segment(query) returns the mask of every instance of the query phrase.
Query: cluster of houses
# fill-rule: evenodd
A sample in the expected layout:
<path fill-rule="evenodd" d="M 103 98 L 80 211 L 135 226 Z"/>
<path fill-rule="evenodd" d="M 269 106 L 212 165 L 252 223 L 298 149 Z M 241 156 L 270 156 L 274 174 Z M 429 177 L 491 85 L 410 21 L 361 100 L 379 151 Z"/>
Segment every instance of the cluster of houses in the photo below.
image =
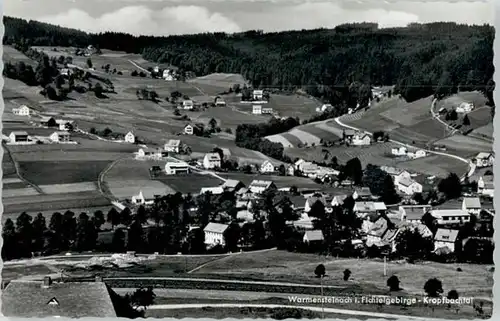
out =
<path fill-rule="evenodd" d="M 371 136 L 367 133 L 349 129 L 343 132 L 343 139 L 344 143 L 346 143 L 350 145 L 359 146 L 366 146 L 371 145 L 372 140 Z"/>
<path fill-rule="evenodd" d="M 216 107 L 224 107 L 226 106 L 226 102 L 222 97 L 218 96 L 214 97 L 205 96 L 201 96 L 196 99 L 183 99 L 180 105 L 180 108 L 186 110 L 192 110 L 196 107 L 200 107 L 206 103 L 207 104 L 212 104 Z"/>
<path fill-rule="evenodd" d="M 8 138 L 8 145 L 21 145 L 34 144 L 39 142 L 44 143 L 58 143 L 62 144 L 67 143 L 77 143 L 72 141 L 71 141 L 69 132 L 65 131 L 56 131 L 51 134 L 47 137 L 34 136 L 30 136 L 26 131 L 12 131 Z"/>
<path fill-rule="evenodd" d="M 412 151 L 408 151 L 408 148 L 402 146 L 398 148 L 392 148 L 391 153 L 393 155 L 399 157 L 407 157 L 411 159 L 415 159 L 425 157 L 427 156 L 427 152 L 424 150 L 420 149 L 413 152 Z"/>
<path fill-rule="evenodd" d="M 494 154 L 491 152 L 480 152 L 473 158 L 473 162 L 476 166 L 477 168 L 481 168 L 493 166 L 494 162 Z"/>
<path fill-rule="evenodd" d="M 136 154 L 136 159 L 142 159 L 140 160 L 151 159 L 156 159 L 158 160 L 169 156 L 169 154 L 179 154 L 188 150 L 190 148 L 180 140 L 176 139 L 171 139 L 166 142 L 162 148 L 149 148 L 145 146 L 141 147 Z"/>
<path fill-rule="evenodd" d="M 264 114 L 266 115 L 270 115 L 274 114 L 274 112 L 273 108 L 268 106 L 262 107 L 262 105 L 260 104 L 254 104 L 256 105 L 252 105 L 252 114 L 260 115 Z"/>

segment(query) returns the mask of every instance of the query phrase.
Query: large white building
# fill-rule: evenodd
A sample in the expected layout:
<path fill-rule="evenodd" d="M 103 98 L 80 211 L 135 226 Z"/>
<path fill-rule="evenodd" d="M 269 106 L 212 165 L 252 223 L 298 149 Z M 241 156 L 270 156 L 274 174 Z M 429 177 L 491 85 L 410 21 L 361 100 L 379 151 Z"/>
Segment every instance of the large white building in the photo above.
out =
<path fill-rule="evenodd" d="M 205 154 L 203 161 L 203 166 L 205 169 L 209 169 L 220 168 L 221 166 L 221 159 L 219 153 L 218 153 L 212 152 L 214 153 L 209 153 Z"/>
<path fill-rule="evenodd" d="M 416 193 L 422 193 L 423 187 L 421 184 L 410 178 L 404 177 L 401 178 L 397 180 L 396 186 L 399 191 L 407 195 L 412 195 Z"/>
<path fill-rule="evenodd" d="M 204 228 L 205 240 L 205 244 L 208 246 L 214 246 L 219 245 L 224 246 L 225 244 L 224 232 L 226 231 L 229 226 L 225 224 L 215 223 L 211 222 Z"/>
<path fill-rule="evenodd" d="M 135 136 L 132 132 L 128 132 L 125 136 L 125 142 L 133 144 L 135 143 Z"/>
<path fill-rule="evenodd" d="M 437 219 L 437 224 L 442 225 L 455 224 L 466 223 L 470 221 L 470 215 L 467 211 L 460 209 L 443 209 L 441 210 L 434 210 L 430 211 L 432 216 Z"/>
<path fill-rule="evenodd" d="M 17 108 L 13 108 L 12 111 L 14 115 L 25 116 L 30 116 L 30 108 L 25 105 L 23 105 Z"/>
<path fill-rule="evenodd" d="M 166 162 L 165 167 L 165 172 L 167 175 L 186 174 L 190 172 L 190 169 L 188 164 L 184 162 L 176 160 L 171 159 Z"/>
<path fill-rule="evenodd" d="M 479 194 L 491 197 L 494 197 L 494 186 L 493 175 L 485 175 L 480 177 L 477 183 L 478 193 Z"/>

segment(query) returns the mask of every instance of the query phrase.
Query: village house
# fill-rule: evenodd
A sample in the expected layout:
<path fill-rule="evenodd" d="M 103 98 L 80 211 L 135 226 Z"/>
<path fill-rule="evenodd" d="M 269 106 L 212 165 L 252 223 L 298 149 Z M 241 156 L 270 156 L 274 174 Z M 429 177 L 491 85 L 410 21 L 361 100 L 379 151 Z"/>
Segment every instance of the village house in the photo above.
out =
<path fill-rule="evenodd" d="M 112 298 L 116 297 L 116 293 L 102 281 L 102 277 L 96 277 L 95 281 L 79 282 L 53 282 L 50 276 L 45 276 L 42 281 L 36 280 L 11 280 L 2 292 L 2 313 L 5 317 L 36 318 L 83 318 L 87 317 L 96 318 L 114 318 L 118 316 L 115 310 L 115 303 Z"/>
<path fill-rule="evenodd" d="M 320 243 L 324 241 L 324 238 L 322 230 L 308 230 L 310 231 L 305 231 L 303 238 L 303 242 L 307 244 L 309 244 Z"/>
<path fill-rule="evenodd" d="M 204 228 L 205 240 L 205 244 L 210 247 L 216 246 L 217 245 L 224 246 L 225 244 L 224 232 L 226 231 L 229 226 L 225 224 L 215 223 L 211 222 Z"/>
<path fill-rule="evenodd" d="M 325 208 L 329 205 L 325 196 L 320 193 L 316 193 L 311 196 L 307 198 L 304 207 L 304 211 L 305 213 L 309 213 L 311 210 L 311 209 L 316 202 L 320 202 Z"/>
<path fill-rule="evenodd" d="M 168 152 L 177 153 L 181 152 L 180 151 L 181 145 L 181 141 L 179 140 L 169 140 L 164 146 L 164 150 Z"/>
<path fill-rule="evenodd" d="M 133 204 L 140 205 L 150 205 L 154 204 L 154 201 L 156 197 L 161 197 L 162 195 L 150 189 L 146 189 L 144 192 L 141 188 L 138 195 L 134 195 L 131 200 Z M 166 190 L 165 193 L 166 195 Z"/>
<path fill-rule="evenodd" d="M 75 129 L 76 125 L 74 121 L 72 120 L 68 120 L 58 119 L 54 121 L 56 122 L 56 123 L 59 128 L 59 130 L 63 131 L 67 131 L 71 129 Z"/>
<path fill-rule="evenodd" d="M 426 151 L 420 149 L 414 152 L 408 152 L 407 155 L 410 159 L 415 159 L 420 158 L 428 156 L 427 155 Z"/>
<path fill-rule="evenodd" d="M 286 165 L 286 175 L 290 176 L 294 176 L 295 174 L 295 166 L 292 164 L 288 165 Z"/>
<path fill-rule="evenodd" d="M 125 142 L 133 144 L 135 143 L 135 136 L 132 132 L 128 132 L 125 136 Z"/>
<path fill-rule="evenodd" d="M 61 131 L 57 131 L 53 133 L 52 133 L 49 138 L 54 142 L 63 143 L 70 142 L 70 134 L 67 132 Z"/>
<path fill-rule="evenodd" d="M 265 161 L 264 161 L 260 167 L 259 172 L 263 174 L 268 173 L 272 173 L 276 171 L 276 170 L 275 166 L 269 161 L 267 160 Z"/>
<path fill-rule="evenodd" d="M 420 223 L 422 218 L 424 214 L 432 210 L 432 207 L 429 205 L 403 205 L 398 208 L 400 215 L 401 213 L 400 219 L 409 223 Z"/>
<path fill-rule="evenodd" d="M 213 195 L 219 195 L 224 193 L 224 189 L 222 186 L 219 186 L 215 187 L 205 187 L 201 188 L 200 192 L 198 193 L 201 195 L 206 194 L 204 193 L 209 193 Z"/>
<path fill-rule="evenodd" d="M 183 100 L 182 105 L 183 109 L 186 110 L 192 110 L 194 107 L 194 102 L 192 100 L 186 99 L 188 100 Z"/>
<path fill-rule="evenodd" d="M 352 196 L 354 200 L 373 200 L 374 197 L 373 196 L 371 192 L 369 187 L 363 187 L 361 188 L 356 188 Z"/>
<path fill-rule="evenodd" d="M 474 108 L 474 104 L 473 103 L 463 102 L 457 107 L 456 107 L 455 111 L 458 113 L 467 113 L 471 112 Z"/>
<path fill-rule="evenodd" d="M 261 101 L 263 100 L 263 96 L 264 94 L 263 90 L 253 90 L 252 96 L 253 98 L 253 100 L 257 101 Z"/>
<path fill-rule="evenodd" d="M 271 107 L 264 107 L 261 109 L 261 113 L 264 114 L 272 114 L 273 112 L 273 108 Z"/>
<path fill-rule="evenodd" d="M 240 181 L 232 179 L 227 179 L 222 185 L 224 189 L 230 191 L 237 192 L 241 189 L 245 187 L 244 183 L 243 183 Z"/>
<path fill-rule="evenodd" d="M 357 133 L 357 134 L 353 136 L 351 140 L 351 144 L 357 146 L 363 146 L 370 145 L 371 143 L 371 138 L 369 134 L 365 133 Z"/>
<path fill-rule="evenodd" d="M 194 133 L 194 127 L 192 125 L 188 124 L 184 127 L 183 132 L 184 134 L 189 135 L 193 135 Z"/>
<path fill-rule="evenodd" d="M 141 148 L 140 147 L 136 155 L 136 158 L 160 158 L 161 156 L 161 152 L 159 149 L 155 149 L 144 147 Z"/>
<path fill-rule="evenodd" d="M 324 112 L 333 108 L 334 107 L 330 104 L 324 104 L 320 107 L 317 107 L 316 110 L 318 112 Z"/>
<path fill-rule="evenodd" d="M 348 129 L 343 131 L 343 138 L 344 142 L 351 143 L 353 139 L 356 134 L 356 131 L 351 129 Z"/>
<path fill-rule="evenodd" d="M 42 116 L 40 119 L 40 123 L 42 126 L 53 127 L 58 127 L 58 125 L 56 121 L 53 117 Z M 48 126 L 51 125 L 53 126 Z"/>
<path fill-rule="evenodd" d="M 374 246 L 381 247 L 385 246 L 389 246 L 393 253 L 396 249 L 396 244 L 395 242 L 399 229 L 389 225 L 391 224 L 389 219 L 383 217 L 379 217 L 373 222 L 367 230 L 366 235 L 366 245 L 369 247 Z"/>
<path fill-rule="evenodd" d="M 465 197 L 462 202 L 462 210 L 467 212 L 476 216 L 479 216 L 480 212 L 482 208 L 480 198 L 478 197 Z"/>
<path fill-rule="evenodd" d="M 255 114 L 262 114 L 262 106 L 260 105 L 253 105 L 252 108 L 252 113 Z"/>
<path fill-rule="evenodd" d="M 387 208 L 383 202 L 363 201 L 361 202 L 355 202 L 354 206 L 353 211 L 358 217 L 363 218 L 377 216 L 386 212 Z"/>
<path fill-rule="evenodd" d="M 23 105 L 17 108 L 13 108 L 12 110 L 12 112 L 14 115 L 25 116 L 30 116 L 30 108 L 25 105 Z"/>
<path fill-rule="evenodd" d="M 391 153 L 396 156 L 405 156 L 407 153 L 407 148 L 403 146 L 402 146 L 398 148 L 392 148 Z"/>
<path fill-rule="evenodd" d="M 168 175 L 187 174 L 190 172 L 190 168 L 188 164 L 182 161 L 179 161 L 174 159 L 170 159 L 166 162 L 165 167 L 165 173 Z"/>
<path fill-rule="evenodd" d="M 396 186 L 399 191 L 407 195 L 413 195 L 416 193 L 422 193 L 423 187 L 421 184 L 410 178 L 405 177 L 401 177 L 403 178 L 397 180 Z"/>
<path fill-rule="evenodd" d="M 25 131 L 14 131 L 10 133 L 9 138 L 10 142 L 13 143 L 24 143 L 29 142 L 28 133 Z"/>
<path fill-rule="evenodd" d="M 209 169 L 220 168 L 221 166 L 221 159 L 219 153 L 206 153 L 203 160 L 203 166 L 205 169 Z"/>
<path fill-rule="evenodd" d="M 304 176 L 311 178 L 316 178 L 318 173 L 320 169 L 320 166 L 312 162 L 305 161 L 298 164 L 297 168 L 302 174 Z"/>
<path fill-rule="evenodd" d="M 441 225 L 445 225 L 456 224 L 466 223 L 470 221 L 470 215 L 468 212 L 461 209 L 441 209 L 437 210 L 431 210 L 430 212 L 433 217 L 437 219 L 437 224 Z"/>
<path fill-rule="evenodd" d="M 459 230 L 449 229 L 438 229 L 434 237 L 434 251 L 436 251 L 443 248 L 447 248 L 447 251 L 450 251 L 451 253 L 455 252 L 455 244 L 457 240 Z"/>
<path fill-rule="evenodd" d="M 215 105 L 218 107 L 222 107 L 226 106 L 226 103 L 222 97 L 216 97 L 215 100 Z"/>
<path fill-rule="evenodd" d="M 478 194 L 484 195 L 493 198 L 494 196 L 494 186 L 493 175 L 485 175 L 480 177 L 477 183 L 477 188 Z"/>
<path fill-rule="evenodd" d="M 254 194 L 262 194 L 270 190 L 277 190 L 277 188 L 273 181 L 255 180 L 253 180 L 248 187 L 249 191 Z"/>
<path fill-rule="evenodd" d="M 474 161 L 477 167 L 480 168 L 493 166 L 494 162 L 494 157 L 493 153 L 491 153 L 481 152 L 477 154 L 473 161 Z"/>
<path fill-rule="evenodd" d="M 335 196 L 334 196 L 331 202 L 331 206 L 333 207 L 337 206 L 341 206 L 343 205 L 345 200 L 348 196 L 349 195 L 337 195 Z"/>

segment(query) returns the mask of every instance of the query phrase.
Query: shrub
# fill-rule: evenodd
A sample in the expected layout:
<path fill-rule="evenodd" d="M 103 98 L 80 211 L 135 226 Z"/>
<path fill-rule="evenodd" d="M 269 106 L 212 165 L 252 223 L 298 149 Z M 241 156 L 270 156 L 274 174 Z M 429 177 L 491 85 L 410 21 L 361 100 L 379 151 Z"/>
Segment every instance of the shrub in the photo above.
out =
<path fill-rule="evenodd" d="M 436 278 L 431 278 L 425 283 L 424 287 L 424 291 L 431 297 L 437 297 L 441 294 L 443 293 L 442 284 L 442 282 Z"/>
<path fill-rule="evenodd" d="M 350 277 L 352 273 L 351 272 L 349 269 L 345 269 L 343 273 L 344 277 L 343 275 L 343 280 L 345 281 L 349 281 L 348 280 Z"/>
<path fill-rule="evenodd" d="M 449 299 L 453 299 L 455 300 L 459 298 L 459 295 L 457 291 L 453 289 L 448 292 L 447 297 Z"/>
<path fill-rule="evenodd" d="M 462 272 L 462 270 L 459 266 L 456 270 L 458 272 Z"/>
<path fill-rule="evenodd" d="M 394 275 L 387 279 L 387 285 L 390 289 L 390 291 L 399 291 L 400 289 L 399 285 L 400 283 L 400 282 L 397 276 Z"/>
<path fill-rule="evenodd" d="M 314 274 L 315 272 L 316 277 L 321 278 L 319 277 L 324 277 L 326 273 L 326 270 L 324 265 L 323 264 L 319 264 L 315 269 Z"/>

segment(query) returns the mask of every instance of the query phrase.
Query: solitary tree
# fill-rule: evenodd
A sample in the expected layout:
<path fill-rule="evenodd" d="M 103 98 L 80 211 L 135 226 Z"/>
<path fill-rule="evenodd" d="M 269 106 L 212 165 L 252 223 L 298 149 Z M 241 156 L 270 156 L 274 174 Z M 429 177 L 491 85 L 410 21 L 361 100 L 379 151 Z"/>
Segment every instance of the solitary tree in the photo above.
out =
<path fill-rule="evenodd" d="M 324 277 L 326 273 L 326 270 L 324 265 L 323 264 L 319 264 L 315 269 L 314 274 L 315 272 L 316 277 L 321 278 L 319 277 Z"/>
<path fill-rule="evenodd" d="M 352 273 L 351 272 L 349 269 L 345 269 L 343 273 L 344 277 L 343 275 L 343 280 L 346 281 L 348 281 Z"/>
<path fill-rule="evenodd" d="M 390 289 L 390 291 L 399 291 L 400 289 L 399 285 L 400 283 L 400 282 L 397 276 L 393 275 L 387 281 L 387 285 Z"/>
<path fill-rule="evenodd" d="M 437 297 L 441 294 L 443 293 L 442 282 L 436 278 L 431 278 L 425 283 L 424 287 L 424 291 L 431 297 Z"/>
<path fill-rule="evenodd" d="M 463 119 L 463 124 L 464 126 L 468 126 L 470 125 L 470 121 L 468 115 L 465 115 Z"/>
<path fill-rule="evenodd" d="M 88 68 L 92 68 L 93 66 L 93 64 L 90 58 L 87 59 L 87 64 Z"/>

